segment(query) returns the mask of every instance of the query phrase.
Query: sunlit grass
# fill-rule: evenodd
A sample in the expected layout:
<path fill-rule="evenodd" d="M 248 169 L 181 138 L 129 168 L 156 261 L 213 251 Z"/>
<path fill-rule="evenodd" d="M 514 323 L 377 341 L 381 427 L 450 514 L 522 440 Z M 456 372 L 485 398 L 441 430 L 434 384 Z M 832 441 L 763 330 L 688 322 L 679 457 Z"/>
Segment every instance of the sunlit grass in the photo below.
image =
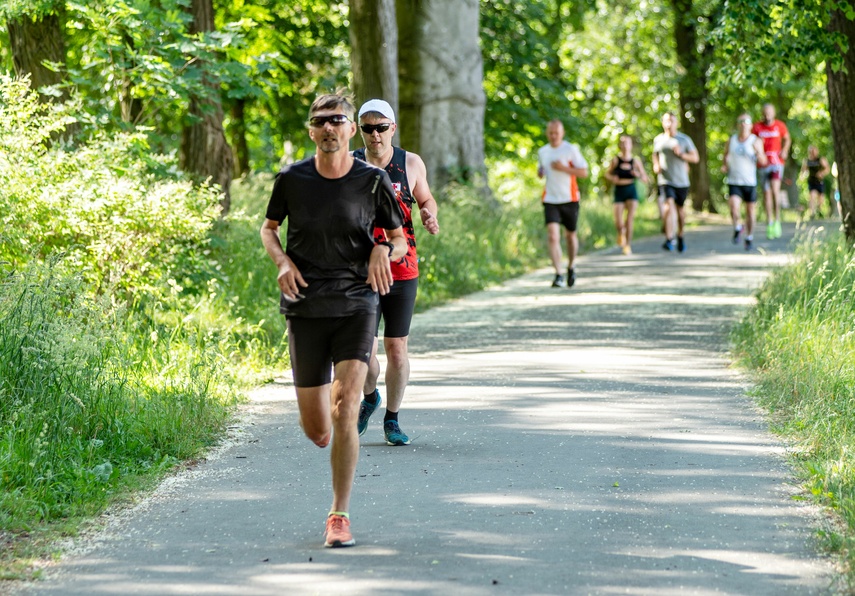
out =
<path fill-rule="evenodd" d="M 194 457 L 219 438 L 234 401 L 233 384 L 226 374 L 224 349 L 211 343 L 213 335 L 189 322 L 173 328 L 112 303 L 109 297 L 91 297 L 78 279 L 64 276 L 53 261 L 42 265 L 35 262 L 22 271 L 4 271 L 0 287 L 0 489 L 0 532 L 8 543 L 0 556 L 0 577 L 26 574 L 26 556 L 41 554 L 31 536 L 55 536 L 57 532 L 75 531 L 75 522 L 97 513 L 124 492 L 161 475 L 179 461 Z"/>
<path fill-rule="evenodd" d="M 830 526 L 822 531 L 827 546 L 840 554 L 845 562 L 851 586 L 855 586 L 855 298 L 855 252 L 840 234 L 818 234 L 803 239 L 797 250 L 794 262 L 773 273 L 758 292 L 758 301 L 734 331 L 733 338 L 736 352 L 743 363 L 755 373 L 757 382 L 756 394 L 760 403 L 770 411 L 777 431 L 793 443 L 794 460 L 812 498 L 838 512 L 846 524 L 840 532 Z"/>

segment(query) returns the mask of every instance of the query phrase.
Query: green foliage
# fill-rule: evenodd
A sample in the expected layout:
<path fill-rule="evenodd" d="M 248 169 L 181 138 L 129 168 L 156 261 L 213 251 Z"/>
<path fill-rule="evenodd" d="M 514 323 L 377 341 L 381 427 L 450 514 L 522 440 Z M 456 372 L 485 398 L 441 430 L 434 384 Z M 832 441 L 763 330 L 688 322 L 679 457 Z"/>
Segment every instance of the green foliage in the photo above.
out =
<path fill-rule="evenodd" d="M 219 373 L 215 359 L 200 351 L 187 358 L 170 351 L 178 346 L 169 341 L 139 341 L 139 331 L 108 298 L 89 298 L 82 281 L 68 276 L 53 263 L 44 265 L 34 262 L 18 273 L 5 272 L 0 288 L 0 456 L 0 529 L 24 531 L 36 523 L 96 512 L 120 486 L 149 469 L 161 469 L 197 453 L 201 446 L 212 443 L 228 413 L 222 402 L 212 397 Z"/>
<path fill-rule="evenodd" d="M 234 55 L 235 59 L 251 68 L 254 82 L 260 89 L 259 94 L 249 97 L 244 118 L 252 168 L 261 171 L 277 171 L 280 160 L 291 161 L 301 158 L 315 149 L 305 133 L 305 124 L 310 104 L 317 95 L 348 86 L 350 73 L 347 4 L 343 2 L 319 2 L 315 0 L 295 0 L 287 3 L 274 0 L 258 0 L 250 3 L 243 0 L 221 0 L 217 3 L 219 27 L 229 22 L 239 23 L 247 47 Z M 247 96 L 229 86 L 226 104 L 233 105 L 233 99 Z M 257 64 L 259 56 L 271 56 L 263 68 Z M 226 125 L 231 126 L 234 122 L 227 116 Z"/>
<path fill-rule="evenodd" d="M 542 135 L 545 123 L 554 118 L 561 118 L 569 129 L 576 130 L 581 123 L 581 118 L 564 108 L 577 88 L 573 77 L 564 76 L 558 50 L 562 35 L 574 22 L 580 27 L 581 20 L 570 18 L 570 6 L 560 1 L 527 2 L 515 0 L 482 0 L 481 5 L 481 42 L 484 59 L 484 88 L 488 99 L 485 127 L 489 132 L 485 137 L 486 150 L 495 155 L 525 155 L 531 151 Z M 583 8 L 585 3 L 576 3 L 577 10 Z"/>
<path fill-rule="evenodd" d="M 0 7 L 0 20 L 14 19 L 24 16 L 36 17 L 62 9 L 64 3 L 63 0 L 5 0 Z"/>
<path fill-rule="evenodd" d="M 840 234 L 834 234 L 828 240 L 819 235 L 804 238 L 798 248 L 794 262 L 772 274 L 758 292 L 757 302 L 733 333 L 736 354 L 754 373 L 758 384 L 756 393 L 761 404 L 771 412 L 778 431 L 794 443 L 797 466 L 813 498 L 837 511 L 847 524 L 844 531 L 833 540 L 844 557 L 851 581 L 855 581 L 855 332 L 855 301 L 855 252 Z"/>
<path fill-rule="evenodd" d="M 231 296 L 221 291 L 225 281 L 211 255 L 211 231 L 218 214 L 217 195 L 208 188 L 193 186 L 176 175 L 173 160 L 150 153 L 142 135 L 105 136 L 72 148 L 51 139 L 70 119 L 66 108 L 39 103 L 25 81 L 0 76 L 0 216 L 2 220 L 0 262 L 0 535 L 56 527 L 64 519 L 93 514 L 141 478 L 156 476 L 177 461 L 195 455 L 219 436 L 245 369 L 266 355 L 258 327 L 231 315 Z M 12 540 L 13 547 L 0 556 L 0 573 L 21 548 L 21 540 Z"/>
<path fill-rule="evenodd" d="M 844 11 L 850 19 L 855 17 L 855 10 L 852 3 L 846 0 L 830 3 L 823 0 L 731 0 L 725 4 L 722 20 L 714 35 L 715 43 L 719 46 L 721 55 L 728 59 L 722 62 L 724 75 L 739 80 L 743 78 L 758 80 L 765 85 L 773 84 L 780 78 L 776 68 L 767 68 L 768 65 L 778 65 L 785 69 L 789 66 L 808 66 L 830 60 L 836 70 L 842 63 L 842 54 L 848 46 L 847 40 L 839 34 L 827 30 L 831 10 L 836 7 Z"/>
<path fill-rule="evenodd" d="M 217 195 L 213 189 L 195 187 L 175 174 L 166 174 L 175 165 L 164 157 L 151 154 L 145 137 L 139 133 L 97 137 L 72 150 L 48 143 L 51 135 L 72 119 L 62 111 L 39 103 L 25 81 L 0 76 L 0 184 L 4 190 L 0 195 L 4 242 L 0 246 L 0 259 L 19 267 L 33 255 L 40 257 L 64 253 L 63 266 L 79 273 L 96 292 L 118 292 L 120 298 L 133 300 L 170 294 L 170 285 L 182 284 L 210 268 L 204 254 L 210 229 L 218 214 Z"/>

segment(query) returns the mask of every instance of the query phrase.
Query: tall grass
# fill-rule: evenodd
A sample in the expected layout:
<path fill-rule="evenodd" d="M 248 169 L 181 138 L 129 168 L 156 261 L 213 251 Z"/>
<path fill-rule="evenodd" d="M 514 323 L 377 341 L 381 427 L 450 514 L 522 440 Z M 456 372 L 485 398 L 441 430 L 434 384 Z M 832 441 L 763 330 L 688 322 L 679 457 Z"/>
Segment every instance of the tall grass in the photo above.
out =
<path fill-rule="evenodd" d="M 855 587 L 855 250 L 839 233 L 825 239 L 820 233 L 803 238 L 797 249 L 794 261 L 771 275 L 758 292 L 757 302 L 733 332 L 735 350 L 742 363 L 750 368 L 756 376 L 758 401 L 771 412 L 776 430 L 793 442 L 797 467 L 813 498 L 840 513 L 846 528 L 839 532 L 830 528 L 822 532 L 829 547 L 841 553 L 847 565 L 851 587 Z"/>

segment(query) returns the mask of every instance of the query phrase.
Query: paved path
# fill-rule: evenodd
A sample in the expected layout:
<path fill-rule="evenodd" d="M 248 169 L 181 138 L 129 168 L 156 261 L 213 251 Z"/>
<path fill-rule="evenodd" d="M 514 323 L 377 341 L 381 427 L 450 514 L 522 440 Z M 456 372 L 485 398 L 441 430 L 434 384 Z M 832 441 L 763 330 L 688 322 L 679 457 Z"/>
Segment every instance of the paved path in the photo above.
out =
<path fill-rule="evenodd" d="M 292 389 L 282 383 L 257 392 L 246 427 L 234 429 L 231 440 L 205 463 L 165 483 L 154 497 L 109 523 L 88 551 L 66 559 L 30 592 L 49 595 L 104 594 L 455 594 L 810 594 L 828 591 L 832 566 L 813 551 L 811 509 L 790 499 L 795 494 L 780 443 L 767 432 L 763 417 L 745 395 L 746 381 L 728 367 L 726 333 L 771 265 L 783 263 L 786 240 L 760 244 L 760 251 L 749 254 L 730 244 L 726 227 L 691 232 L 687 254 L 664 254 L 657 240 L 640 241 L 632 258 L 605 251 L 582 259 L 575 289 L 550 289 L 551 272 L 543 270 L 416 317 L 412 335 L 412 381 L 402 415 L 403 427 L 417 440 L 407 448 L 386 447 L 378 414 L 363 439 L 352 508 L 356 549 L 323 550 L 322 525 L 330 502 L 328 451 L 315 448 L 298 430 Z"/>

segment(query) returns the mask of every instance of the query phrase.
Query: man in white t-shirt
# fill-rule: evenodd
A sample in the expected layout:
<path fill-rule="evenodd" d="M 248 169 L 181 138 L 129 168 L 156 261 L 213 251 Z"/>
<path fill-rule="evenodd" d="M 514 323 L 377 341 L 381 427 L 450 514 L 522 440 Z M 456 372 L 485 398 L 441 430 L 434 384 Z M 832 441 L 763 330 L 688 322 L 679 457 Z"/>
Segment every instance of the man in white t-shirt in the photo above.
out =
<path fill-rule="evenodd" d="M 734 229 L 732 243 L 738 244 L 741 234 L 745 233 L 745 250 L 751 250 L 753 242 L 753 232 L 756 219 L 757 183 L 757 168 L 767 166 L 767 161 L 762 140 L 752 133 L 752 119 L 746 112 L 737 118 L 738 132 L 730 137 L 724 149 L 722 171 L 726 173 L 729 190 L 729 203 Z M 740 205 L 744 200 L 746 208 L 745 226 L 740 223 Z"/>
<path fill-rule="evenodd" d="M 577 227 L 580 194 L 576 178 L 586 178 L 588 174 L 588 165 L 577 145 L 564 141 L 564 128 L 562 122 L 556 119 L 549 122 L 546 132 L 549 143 L 538 151 L 538 176 L 546 179 L 542 197 L 545 213 L 549 252 L 556 274 L 551 287 L 571 287 L 575 282 L 574 262 L 578 248 Z M 562 274 L 560 230 L 564 226 L 568 257 L 567 278 Z"/>

